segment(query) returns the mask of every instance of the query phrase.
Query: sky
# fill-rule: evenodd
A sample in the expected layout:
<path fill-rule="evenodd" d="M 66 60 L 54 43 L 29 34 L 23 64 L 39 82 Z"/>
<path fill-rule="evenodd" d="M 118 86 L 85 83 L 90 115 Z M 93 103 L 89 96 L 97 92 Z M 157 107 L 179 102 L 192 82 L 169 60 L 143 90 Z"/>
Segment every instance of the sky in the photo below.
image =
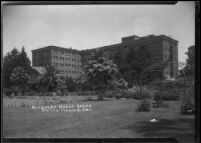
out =
<path fill-rule="evenodd" d="M 178 46 L 179 58 L 179 62 L 185 62 L 187 57 L 185 53 L 190 46 L 195 44 L 195 9 L 194 2 L 179 2 L 174 5 L 23 5 L 12 5 L 3 7 L 3 56 L 8 52 L 9 52 L 15 47 L 20 50 L 24 46 L 30 60 L 32 59 L 31 50 L 51 45 L 59 46 L 67 48 L 71 47 L 78 50 L 90 49 L 108 45 L 120 43 L 122 37 L 134 35 L 143 36 L 152 34 L 157 35 L 163 34 L 179 41 Z"/>

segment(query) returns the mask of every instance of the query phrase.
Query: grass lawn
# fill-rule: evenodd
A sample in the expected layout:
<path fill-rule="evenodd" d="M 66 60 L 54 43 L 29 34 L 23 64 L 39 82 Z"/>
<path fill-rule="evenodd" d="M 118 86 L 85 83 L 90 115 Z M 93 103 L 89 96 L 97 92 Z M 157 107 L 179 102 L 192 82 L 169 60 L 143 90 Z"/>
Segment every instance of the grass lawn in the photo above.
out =
<path fill-rule="evenodd" d="M 150 112 L 140 112 L 136 111 L 138 102 L 137 100 L 129 99 L 124 100 L 106 101 L 85 101 L 78 104 L 91 104 L 93 110 L 89 112 L 44 112 L 32 110 L 31 107 L 19 107 L 13 108 L 3 107 L 3 137 L 10 138 L 10 137 L 21 138 L 131 138 L 152 137 L 156 138 L 161 137 L 170 137 L 175 138 L 183 142 L 192 142 L 194 138 L 194 115 L 180 115 L 180 101 L 169 101 L 169 107 L 165 108 L 152 108 Z M 160 121 L 153 123 L 152 124 L 149 120 L 154 118 Z M 69 105 L 76 104 L 76 103 L 68 103 Z"/>

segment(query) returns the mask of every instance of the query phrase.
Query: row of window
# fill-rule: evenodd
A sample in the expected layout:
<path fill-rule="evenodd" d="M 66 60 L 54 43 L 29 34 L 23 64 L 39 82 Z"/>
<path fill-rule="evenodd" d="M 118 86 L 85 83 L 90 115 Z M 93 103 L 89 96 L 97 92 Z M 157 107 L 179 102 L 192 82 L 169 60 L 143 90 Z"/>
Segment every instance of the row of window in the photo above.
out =
<path fill-rule="evenodd" d="M 68 52 L 70 51 L 57 50 L 53 50 L 54 53 L 61 54 L 71 55 L 78 56 L 79 54 L 78 53 Z"/>
<path fill-rule="evenodd" d="M 69 67 L 80 68 L 82 66 L 74 64 L 70 64 L 58 63 L 53 63 L 54 66 L 66 67 L 64 66 Z"/>
<path fill-rule="evenodd" d="M 53 56 L 53 59 L 59 60 L 57 59 L 62 60 L 70 61 L 77 62 L 75 61 L 79 62 L 80 60 L 75 58 L 65 57 L 67 58 L 63 57 Z"/>
<path fill-rule="evenodd" d="M 60 73 L 61 73 L 65 74 L 63 73 L 70 74 L 81 74 L 81 72 L 77 71 L 72 71 L 68 70 L 70 71 L 60 70 L 56 70 Z"/>

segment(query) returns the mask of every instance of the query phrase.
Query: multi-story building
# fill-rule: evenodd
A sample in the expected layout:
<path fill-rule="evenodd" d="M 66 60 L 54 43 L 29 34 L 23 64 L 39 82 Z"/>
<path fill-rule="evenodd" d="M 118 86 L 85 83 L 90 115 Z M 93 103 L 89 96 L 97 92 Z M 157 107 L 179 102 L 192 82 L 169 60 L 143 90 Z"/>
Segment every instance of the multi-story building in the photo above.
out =
<path fill-rule="evenodd" d="M 152 64 L 165 62 L 168 61 L 172 63 L 173 64 L 169 64 L 163 71 L 164 75 L 168 75 L 170 77 L 174 78 L 177 76 L 178 72 L 178 41 L 167 36 L 163 35 L 156 36 L 154 35 L 149 35 L 144 37 L 140 37 L 135 35 L 131 36 L 125 37 L 122 38 L 122 42 L 117 44 L 101 47 L 91 50 L 92 52 L 95 50 L 97 51 L 102 50 L 104 54 L 109 56 L 109 57 L 113 58 L 115 53 L 120 49 L 122 54 L 122 57 L 125 58 L 128 53 L 130 48 L 139 49 L 140 47 L 144 47 L 148 49 L 150 54 Z M 84 58 L 83 61 L 87 61 L 86 57 L 81 57 Z M 90 50 L 85 50 L 89 53 Z M 84 51 L 81 52 L 84 53 Z"/>
<path fill-rule="evenodd" d="M 80 75 L 82 71 L 81 68 L 81 57 L 78 50 L 73 49 L 69 48 L 63 48 L 55 46 L 48 46 L 46 47 L 33 50 L 32 51 L 32 66 L 35 67 L 41 67 L 39 66 L 45 67 L 43 66 L 50 65 L 55 66 L 59 74 L 57 74 L 64 77 L 66 76 L 74 78 L 78 78 Z"/>

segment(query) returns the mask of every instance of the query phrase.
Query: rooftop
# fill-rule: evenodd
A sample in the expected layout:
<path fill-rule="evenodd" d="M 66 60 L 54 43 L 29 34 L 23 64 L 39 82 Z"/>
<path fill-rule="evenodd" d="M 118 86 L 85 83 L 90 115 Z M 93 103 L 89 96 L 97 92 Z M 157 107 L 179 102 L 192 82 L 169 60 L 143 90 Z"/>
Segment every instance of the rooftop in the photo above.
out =
<path fill-rule="evenodd" d="M 55 46 L 51 46 L 53 45 L 49 46 L 48 46 L 36 49 L 32 50 L 32 52 L 37 51 L 44 50 L 49 49 L 47 50 L 56 49 L 60 50 L 69 51 L 75 53 L 79 52 L 79 50 L 74 49 L 70 48 L 66 48 Z"/>

